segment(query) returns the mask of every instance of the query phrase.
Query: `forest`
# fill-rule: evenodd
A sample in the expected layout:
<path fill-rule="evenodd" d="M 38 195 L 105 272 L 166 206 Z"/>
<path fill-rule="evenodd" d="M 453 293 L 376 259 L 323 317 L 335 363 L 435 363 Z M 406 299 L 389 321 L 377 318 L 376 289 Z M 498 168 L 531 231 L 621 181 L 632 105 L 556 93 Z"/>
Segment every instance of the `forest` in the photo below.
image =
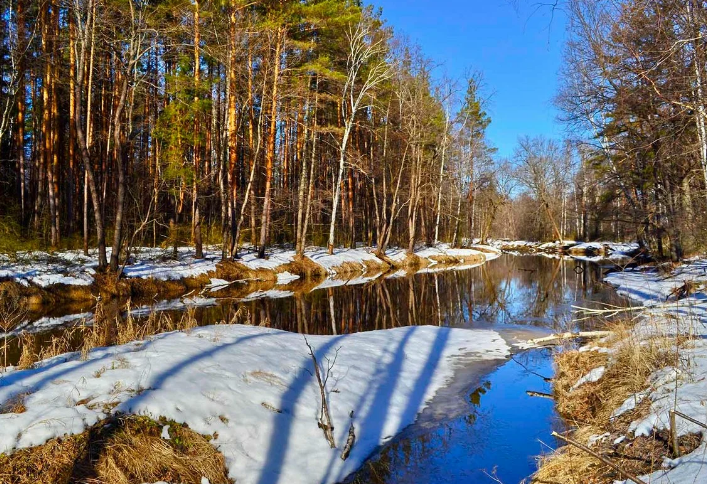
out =
<path fill-rule="evenodd" d="M 707 136 L 703 81 L 707 12 L 702 2 L 670 0 L 595 1 L 571 0 L 562 4 L 569 26 L 559 93 L 555 101 L 567 129 L 565 138 L 520 137 L 513 157 L 502 160 L 486 137 L 493 86 L 486 86 L 482 72 L 470 71 L 466 79 L 448 79 L 422 49 L 384 23 L 381 11 L 356 0 L 183 1 L 179 0 L 2 0 L 0 19 L 0 250 L 97 247 L 100 266 L 116 270 L 130 246 L 193 246 L 198 258 L 205 244 L 221 246 L 223 259 L 237 257 L 242 246 L 257 249 L 261 258 L 269 245 L 289 244 L 302 254 L 305 246 L 375 246 L 381 256 L 391 244 L 412 251 L 417 244 L 444 241 L 456 246 L 475 239 L 578 240 L 636 240 L 656 256 L 676 259 L 701 248 L 707 177 Z"/>

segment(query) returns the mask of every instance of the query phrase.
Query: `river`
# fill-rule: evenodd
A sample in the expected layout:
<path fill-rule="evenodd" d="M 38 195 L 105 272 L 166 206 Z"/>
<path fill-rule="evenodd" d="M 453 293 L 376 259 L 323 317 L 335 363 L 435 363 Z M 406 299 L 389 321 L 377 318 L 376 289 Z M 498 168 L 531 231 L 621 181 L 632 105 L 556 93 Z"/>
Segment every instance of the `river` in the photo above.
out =
<path fill-rule="evenodd" d="M 506 255 L 472 269 L 410 275 L 389 274 L 373 278 L 326 282 L 314 290 L 306 281 L 291 283 L 281 290 L 257 293 L 255 298 L 227 299 L 206 299 L 190 310 L 200 326 L 231 319 L 238 313 L 240 322 L 308 334 L 334 335 L 414 325 L 433 325 L 472 328 L 491 328 L 499 331 L 509 343 L 532 335 L 578 328 L 575 306 L 590 306 L 602 303 L 621 304 L 619 298 L 610 287 L 600 282 L 605 267 L 589 262 L 540 256 Z M 515 352 L 511 359 L 459 369 L 453 382 L 437 394 L 415 423 L 387 441 L 348 482 L 401 483 L 464 483 L 487 482 L 519 483 L 536 469 L 535 458 L 556 445 L 550 436 L 551 431 L 562 427 L 550 399 L 527 396 L 526 390 L 551 393 L 551 386 L 546 379 L 552 377 L 552 351 L 547 348 Z M 37 331 L 37 350 L 50 342 L 52 336 L 65 334 L 75 348 L 80 348 L 81 342 L 66 325 Z M 66 313 L 88 314 L 92 308 L 61 308 L 51 316 L 70 320 Z M 179 316 L 180 304 L 162 305 L 174 316 Z M 19 352 L 9 352 L 11 363 L 19 358 Z"/>

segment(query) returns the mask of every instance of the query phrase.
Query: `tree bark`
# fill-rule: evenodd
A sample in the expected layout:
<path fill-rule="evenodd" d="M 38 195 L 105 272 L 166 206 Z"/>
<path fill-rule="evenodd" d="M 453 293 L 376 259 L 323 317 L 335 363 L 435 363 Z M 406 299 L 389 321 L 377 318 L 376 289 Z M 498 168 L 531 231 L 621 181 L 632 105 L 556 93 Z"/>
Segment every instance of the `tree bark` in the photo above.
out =
<path fill-rule="evenodd" d="M 271 94 L 270 118 L 266 154 L 264 200 L 261 221 L 261 226 L 260 241 L 258 253 L 258 258 L 264 258 L 269 232 L 269 226 L 271 206 L 271 189 L 273 173 L 273 166 L 275 155 L 275 142 L 277 127 L 277 116 L 278 90 L 281 56 L 281 50 L 285 35 L 284 28 L 281 26 L 277 28 L 275 36 L 275 51 L 273 57 L 273 74 Z"/>

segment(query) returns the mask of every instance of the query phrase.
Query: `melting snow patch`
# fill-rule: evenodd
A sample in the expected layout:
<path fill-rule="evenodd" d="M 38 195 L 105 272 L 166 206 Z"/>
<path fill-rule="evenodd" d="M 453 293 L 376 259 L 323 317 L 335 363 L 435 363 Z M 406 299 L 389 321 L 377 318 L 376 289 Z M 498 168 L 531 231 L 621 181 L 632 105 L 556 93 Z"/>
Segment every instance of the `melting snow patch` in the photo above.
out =
<path fill-rule="evenodd" d="M 0 378 L 0 405 L 20 393 L 32 392 L 24 400 L 26 411 L 19 414 L 0 414 L 0 453 L 42 444 L 51 438 L 81 432 L 105 418 L 110 411 L 163 417 L 185 424 L 198 433 L 216 436 L 211 442 L 225 457 L 230 477 L 242 484 L 286 482 L 290 484 L 335 483 L 359 467 L 375 448 L 413 422 L 435 392 L 451 378 L 460 357 L 488 360 L 507 357 L 508 347 L 495 331 L 421 326 L 336 336 L 307 336 L 320 362 L 339 353 L 327 389 L 338 449 L 331 449 L 316 424 L 321 395 L 312 371 L 311 359 L 301 335 L 265 328 L 225 324 L 157 335 L 136 348 L 136 344 L 94 349 L 83 362 L 79 353 L 66 354 L 39 363 L 34 369 L 24 370 L 11 369 Z M 348 435 L 349 420 L 356 428 L 356 442 L 348 460 L 342 461 L 339 455 Z M 275 414 L 260 403 L 270 402 L 283 412 Z"/>
<path fill-rule="evenodd" d="M 606 368 L 603 366 L 591 370 L 591 371 L 582 377 L 571 387 L 570 392 L 574 391 L 581 386 L 587 383 L 592 383 L 597 381 L 604 375 Z"/>
<path fill-rule="evenodd" d="M 301 277 L 299 275 L 293 274 L 287 271 L 280 273 L 277 274 L 277 284 L 279 285 L 283 285 L 298 279 Z"/>

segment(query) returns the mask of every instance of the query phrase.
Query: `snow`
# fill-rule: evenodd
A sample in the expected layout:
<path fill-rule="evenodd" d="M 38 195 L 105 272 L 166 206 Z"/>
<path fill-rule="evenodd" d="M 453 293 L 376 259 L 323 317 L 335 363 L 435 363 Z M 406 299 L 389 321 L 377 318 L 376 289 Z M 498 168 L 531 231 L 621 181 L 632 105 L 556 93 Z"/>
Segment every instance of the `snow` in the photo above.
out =
<path fill-rule="evenodd" d="M 230 477 L 243 484 L 284 482 L 288 484 L 335 483 L 359 467 L 367 456 L 379 445 L 412 422 L 436 391 L 452 377 L 461 357 L 479 361 L 507 357 L 509 348 L 496 331 L 418 326 L 337 336 L 307 336 L 320 362 L 337 357 L 327 389 L 338 449 L 330 449 L 317 425 L 320 396 L 303 336 L 267 328 L 234 325 L 221 325 L 163 334 L 145 341 L 92 350 L 84 362 L 77 352 L 43 361 L 30 370 L 11 369 L 0 378 L 0 402 L 6 402 L 15 395 L 29 393 L 24 399 L 25 413 L 0 415 L 0 453 L 38 445 L 53 437 L 79 433 L 112 413 L 121 412 L 165 417 L 187 425 L 198 433 L 215 436 L 211 442 L 225 455 Z M 347 435 L 351 409 L 357 438 L 349 459 L 343 462 L 339 456 Z"/>
<path fill-rule="evenodd" d="M 686 281 L 697 282 L 707 282 L 707 260 L 692 260 L 666 275 L 654 267 L 630 269 L 609 274 L 606 278 L 606 282 L 616 286 L 618 293 L 628 297 L 637 302 L 648 305 L 654 305 L 666 301 L 676 289 L 682 286 Z"/>
<path fill-rule="evenodd" d="M 619 408 L 615 409 L 612 413 L 610 418 L 613 419 L 617 418 L 625 413 L 634 409 L 649 395 L 649 391 L 642 391 L 630 396 L 621 404 Z"/>
<path fill-rule="evenodd" d="M 591 383 L 596 382 L 604 375 L 606 369 L 603 365 L 602 367 L 595 368 L 582 377 L 570 388 L 570 392 L 574 391 L 581 386 L 587 383 Z"/>
<path fill-rule="evenodd" d="M 284 250 L 272 249 L 267 252 L 265 260 L 257 257 L 257 252 L 254 251 L 247 253 L 241 255 L 237 262 L 247 267 L 252 270 L 260 270 L 262 269 L 277 270 L 280 266 L 292 263 L 295 259 L 296 252 L 292 250 Z"/>
<path fill-rule="evenodd" d="M 355 264 L 360 266 L 362 272 L 366 271 L 365 261 L 375 265 L 381 265 L 382 261 L 373 253 L 373 249 L 360 248 L 352 249 L 338 249 L 334 250 L 334 254 L 330 255 L 326 249 L 320 248 L 310 248 L 305 253 L 308 258 L 326 269 L 328 273 L 335 274 L 340 271 L 343 264 Z"/>
<path fill-rule="evenodd" d="M 68 250 L 50 253 L 42 252 L 18 252 L 12 257 L 0 254 L 0 279 L 9 279 L 25 286 L 35 285 L 46 287 L 57 284 L 90 286 L 94 281 L 95 269 L 98 265 L 96 250 L 91 251 L 88 257 L 80 251 Z M 132 248 L 128 262 L 123 269 L 123 276 L 130 278 L 150 278 L 166 281 L 213 274 L 221 258 L 221 247 L 207 245 L 204 249 L 204 259 L 196 259 L 192 247 L 178 247 L 175 258 L 173 248 Z M 331 256 L 325 248 L 308 247 L 304 255 L 321 266 L 331 275 L 351 271 L 351 265 L 358 266 L 362 273 L 367 272 L 370 266 L 383 266 L 383 261 L 376 256 L 374 248 L 336 249 Z M 294 250 L 281 248 L 270 248 L 264 259 L 259 259 L 255 251 L 243 251 L 236 262 L 254 271 L 267 270 L 277 272 L 277 284 L 286 284 L 297 279 L 298 275 L 282 270 L 289 264 L 294 263 L 296 254 Z M 453 249 L 447 244 L 439 244 L 433 247 L 420 249 L 416 254 L 434 265 L 434 257 L 442 256 L 465 257 L 483 255 L 486 260 L 493 260 L 501 253 L 487 246 L 483 251 L 472 249 Z M 408 255 L 404 250 L 392 248 L 385 255 L 398 262 L 403 262 Z M 218 285 L 212 280 L 212 287 L 217 290 Z"/>
<path fill-rule="evenodd" d="M 143 259 L 136 259 L 132 265 L 126 265 L 123 272 L 126 277 L 133 278 L 151 278 L 159 280 L 176 280 L 203 275 L 215 271 L 217 263 L 221 260 L 221 252 L 213 250 L 211 251 L 204 250 L 204 259 L 196 259 L 191 251 L 179 250 L 177 259 L 170 259 L 156 260 L 151 258 Z"/>
<path fill-rule="evenodd" d="M 41 252 L 17 252 L 13 258 L 7 257 L 0 258 L 0 279 L 10 279 L 24 286 L 35 284 L 41 287 L 46 287 L 53 284 L 82 285 L 89 285 L 93 283 L 93 276 L 95 272 L 90 260 L 77 251 L 66 251 L 53 254 Z"/>
<path fill-rule="evenodd" d="M 617 262 L 622 262 L 629 258 L 639 247 L 637 243 L 628 243 L 601 241 L 593 242 L 559 241 L 543 243 L 539 242 L 519 240 L 515 241 L 507 240 L 491 240 L 489 245 L 504 252 L 521 254 L 528 253 L 537 253 L 541 255 L 554 256 L 560 252 L 569 252 L 569 256 L 574 259 L 595 262 L 608 259 Z M 588 253 L 597 255 L 585 255 Z"/>
<path fill-rule="evenodd" d="M 680 412 L 699 422 L 707 423 L 707 327 L 707 295 L 702 288 L 691 296 L 675 300 L 675 289 L 680 287 L 687 281 L 691 281 L 701 288 L 707 280 L 707 259 L 692 259 L 668 273 L 661 273 L 655 268 L 631 270 L 610 274 L 606 279 L 617 288 L 618 292 L 647 307 L 632 330 L 639 340 L 654 337 L 671 337 L 688 334 L 694 337 L 685 348 L 680 349 L 680 358 L 675 365 L 655 371 L 646 382 L 648 389 L 631 396 L 613 413 L 614 417 L 634 408 L 642 400 L 649 399 L 651 405 L 647 414 L 631 423 L 628 430 L 636 436 L 651 435 L 654 431 L 670 429 L 670 410 Z M 701 445 L 691 453 L 678 459 L 665 460 L 665 468 L 640 478 L 653 484 L 688 484 L 707 481 L 707 434 L 701 427 L 677 415 L 676 426 L 678 436 L 700 431 L 704 437 Z"/>
<path fill-rule="evenodd" d="M 277 276 L 277 284 L 280 285 L 288 284 L 288 283 L 298 279 L 301 277 L 299 275 L 293 274 L 287 271 L 283 271 L 285 272 L 278 273 Z"/>

